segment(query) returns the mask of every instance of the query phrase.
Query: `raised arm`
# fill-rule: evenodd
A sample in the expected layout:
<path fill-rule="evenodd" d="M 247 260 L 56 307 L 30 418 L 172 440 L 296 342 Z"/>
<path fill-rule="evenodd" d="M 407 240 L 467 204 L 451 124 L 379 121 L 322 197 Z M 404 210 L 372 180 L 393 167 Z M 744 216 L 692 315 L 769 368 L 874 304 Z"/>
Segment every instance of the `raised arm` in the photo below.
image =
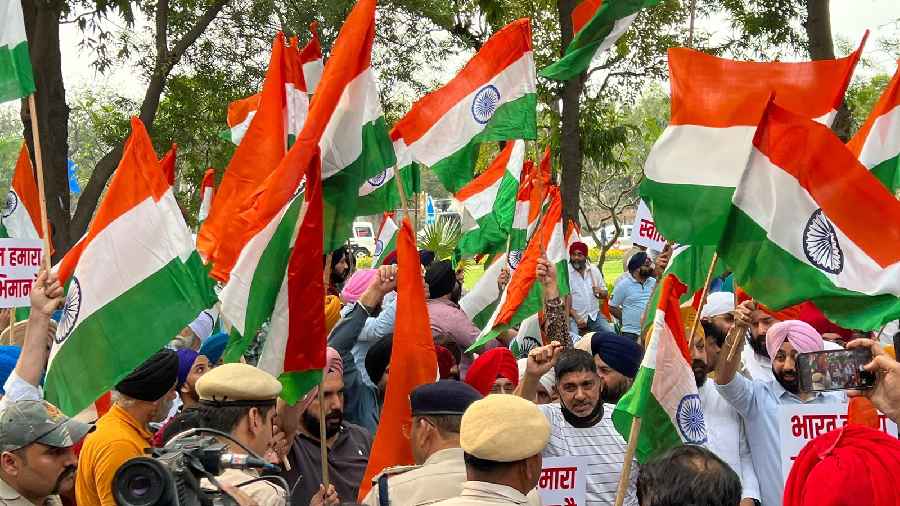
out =
<path fill-rule="evenodd" d="M 16 366 L 15 373 L 22 380 L 35 387 L 39 386 L 49 355 L 50 347 L 49 342 L 50 338 L 49 333 L 51 316 L 63 303 L 64 291 L 56 275 L 42 269 L 34 283 L 31 292 L 31 308 L 25 338 L 20 357 Z"/>
<path fill-rule="evenodd" d="M 745 337 L 750 325 L 750 316 L 755 307 L 754 301 L 745 301 L 735 308 L 735 323 L 728 335 L 720 356 L 716 369 L 716 384 L 723 385 L 730 383 L 734 378 L 740 367 L 742 354 L 741 352 L 746 341 Z"/>
<path fill-rule="evenodd" d="M 548 372 L 555 366 L 559 353 L 564 349 L 559 342 L 553 341 L 549 345 L 536 348 L 530 351 L 527 361 L 526 371 L 524 376 L 513 394 L 534 402 L 537 396 L 537 386 L 541 377 Z"/>

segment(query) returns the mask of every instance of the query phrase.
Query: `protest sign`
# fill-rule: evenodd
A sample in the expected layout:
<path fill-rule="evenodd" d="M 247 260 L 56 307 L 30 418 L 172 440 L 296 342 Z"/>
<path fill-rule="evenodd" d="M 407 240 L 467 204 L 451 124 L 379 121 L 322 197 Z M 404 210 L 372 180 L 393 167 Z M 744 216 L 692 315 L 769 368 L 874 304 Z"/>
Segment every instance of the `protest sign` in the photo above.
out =
<path fill-rule="evenodd" d="M 644 246 L 651 250 L 662 251 L 666 243 L 665 239 L 656 228 L 654 219 L 647 206 L 642 199 L 639 203 L 632 229 L 632 241 L 635 245 Z"/>
<path fill-rule="evenodd" d="M 546 506 L 584 506 L 586 502 L 586 481 L 585 476 L 588 463 L 585 457 L 560 457 L 544 458 L 539 482 L 537 487 L 542 504 Z"/>
<path fill-rule="evenodd" d="M 809 441 L 823 434 L 842 427 L 847 424 L 848 404 L 809 404 L 805 405 L 781 405 L 779 413 L 779 428 L 781 444 L 782 470 L 786 481 L 794 461 L 800 452 Z M 898 433 L 898 425 L 879 412 L 880 422 L 880 430 L 896 437 Z"/>
<path fill-rule="evenodd" d="M 21 307 L 29 306 L 30 302 L 29 298 L 32 285 L 43 260 L 42 241 L 37 239 L 1 238 L 0 243 L 0 308 Z"/>

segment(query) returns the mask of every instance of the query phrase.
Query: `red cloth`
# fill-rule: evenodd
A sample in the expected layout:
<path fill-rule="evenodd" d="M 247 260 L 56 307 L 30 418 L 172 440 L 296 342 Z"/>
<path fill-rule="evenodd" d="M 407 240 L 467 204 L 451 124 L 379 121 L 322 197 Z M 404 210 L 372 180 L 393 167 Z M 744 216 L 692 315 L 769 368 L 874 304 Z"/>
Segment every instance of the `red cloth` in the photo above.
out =
<path fill-rule="evenodd" d="M 831 333 L 839 335 L 843 338 L 849 340 L 853 338 L 853 331 L 840 327 L 828 320 L 826 316 L 811 302 L 806 302 L 800 305 L 800 314 L 799 319 L 807 323 L 817 330 L 820 334 Z"/>
<path fill-rule="evenodd" d="M 435 345 L 435 349 L 436 353 L 440 379 L 447 379 L 451 378 L 451 370 L 454 365 L 456 365 L 453 355 L 447 348 L 439 345 Z"/>
<path fill-rule="evenodd" d="M 498 377 L 503 377 L 511 381 L 514 385 L 518 386 L 518 369 L 515 357 L 508 348 L 494 348 L 484 353 L 477 358 L 468 369 L 465 381 L 483 395 L 488 395 L 494 383 Z"/>
<path fill-rule="evenodd" d="M 785 308 L 776 311 L 762 304 L 757 303 L 758 308 L 767 314 L 780 321 L 795 320 L 801 320 L 800 315 L 802 306 L 808 303 L 803 303 Z M 753 298 L 749 294 L 739 287 L 735 289 L 737 297 L 738 304 Z"/>
<path fill-rule="evenodd" d="M 900 506 L 900 491 L 896 484 L 896 473 L 900 466 L 900 441 L 882 432 L 860 425 L 850 424 L 839 430 L 832 431 L 813 440 L 800 452 L 793 466 L 785 488 L 783 506 L 845 506 L 856 505 L 879 506 Z"/>

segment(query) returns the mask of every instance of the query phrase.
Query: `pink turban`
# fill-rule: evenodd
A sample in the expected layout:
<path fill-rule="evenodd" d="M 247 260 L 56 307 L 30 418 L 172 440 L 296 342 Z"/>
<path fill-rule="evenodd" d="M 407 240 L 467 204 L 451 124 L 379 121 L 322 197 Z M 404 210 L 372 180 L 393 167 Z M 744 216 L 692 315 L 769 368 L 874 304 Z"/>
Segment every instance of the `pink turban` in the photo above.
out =
<path fill-rule="evenodd" d="M 362 269 L 356 271 L 346 282 L 340 296 L 345 304 L 355 304 L 370 284 L 377 273 L 377 269 Z"/>
<path fill-rule="evenodd" d="M 798 320 L 788 320 L 777 323 L 768 329 L 766 336 L 766 347 L 769 354 L 770 358 L 774 359 L 778 351 L 786 339 L 800 353 L 807 353 L 823 350 L 823 341 L 821 335 L 812 326 L 805 322 Z"/>
<path fill-rule="evenodd" d="M 322 372 L 326 375 L 332 375 L 343 376 L 344 367 L 343 366 L 343 361 L 339 353 L 333 347 L 327 347 L 326 352 L 326 365 Z M 305 411 L 315 399 L 318 394 L 318 384 L 308 392 L 300 402 L 301 411 Z"/>

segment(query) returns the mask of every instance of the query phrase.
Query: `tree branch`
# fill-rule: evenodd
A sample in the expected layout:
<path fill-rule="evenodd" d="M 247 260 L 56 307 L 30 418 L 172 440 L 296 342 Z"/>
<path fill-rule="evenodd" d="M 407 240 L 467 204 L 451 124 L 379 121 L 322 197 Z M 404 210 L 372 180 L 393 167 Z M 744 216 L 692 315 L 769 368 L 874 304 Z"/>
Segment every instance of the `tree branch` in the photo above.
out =
<path fill-rule="evenodd" d="M 157 57 L 157 69 L 160 62 L 166 62 L 168 55 L 167 37 L 168 31 L 168 17 L 169 5 L 168 0 L 158 0 L 156 12 L 156 32 L 155 36 Z"/>

